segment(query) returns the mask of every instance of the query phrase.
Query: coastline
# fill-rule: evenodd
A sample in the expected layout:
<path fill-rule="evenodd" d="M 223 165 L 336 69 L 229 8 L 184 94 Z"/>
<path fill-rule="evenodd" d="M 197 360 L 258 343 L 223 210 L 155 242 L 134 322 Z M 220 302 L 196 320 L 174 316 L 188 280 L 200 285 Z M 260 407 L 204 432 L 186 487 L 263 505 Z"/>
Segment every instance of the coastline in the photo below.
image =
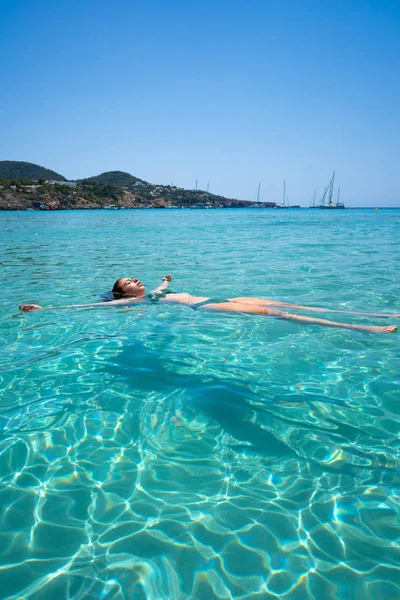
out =
<path fill-rule="evenodd" d="M 104 209 L 114 210 L 151 208 L 156 209 L 199 209 L 234 208 L 275 208 L 276 204 L 272 202 L 259 202 L 231 199 L 202 192 L 186 190 L 177 197 L 168 189 L 162 190 L 156 196 L 146 195 L 119 188 L 109 193 L 102 193 L 97 196 L 93 194 L 92 190 L 81 187 L 72 189 L 68 188 L 58 189 L 62 186 L 51 186 L 47 185 L 38 190 L 32 191 L 25 189 L 14 189 L 6 188 L 0 189 L 0 211 L 24 211 L 28 210 L 43 211 L 67 210 Z"/>

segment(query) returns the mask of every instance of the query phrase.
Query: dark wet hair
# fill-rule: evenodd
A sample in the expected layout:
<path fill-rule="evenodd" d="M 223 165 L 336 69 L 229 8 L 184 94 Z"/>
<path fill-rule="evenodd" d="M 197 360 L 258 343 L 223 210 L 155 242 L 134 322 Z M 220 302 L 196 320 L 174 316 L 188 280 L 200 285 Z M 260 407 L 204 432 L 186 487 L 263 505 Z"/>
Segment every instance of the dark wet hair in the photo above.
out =
<path fill-rule="evenodd" d="M 124 290 L 121 284 L 122 280 L 126 278 L 120 278 L 115 282 L 113 287 L 111 291 L 114 297 L 115 300 L 124 296 Z"/>

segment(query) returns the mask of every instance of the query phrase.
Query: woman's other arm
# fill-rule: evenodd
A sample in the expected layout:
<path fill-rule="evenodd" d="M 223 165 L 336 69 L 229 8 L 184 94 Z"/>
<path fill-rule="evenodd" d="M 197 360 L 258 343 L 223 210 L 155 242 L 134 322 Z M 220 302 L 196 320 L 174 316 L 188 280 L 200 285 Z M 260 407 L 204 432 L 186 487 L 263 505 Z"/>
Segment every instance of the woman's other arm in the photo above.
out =
<path fill-rule="evenodd" d="M 40 310 L 57 309 L 77 308 L 86 307 L 97 307 L 121 305 L 127 305 L 138 300 L 135 298 L 122 298 L 122 299 L 107 301 L 109 302 L 103 302 L 84 304 L 79 304 L 59 306 L 49 306 L 43 307 L 39 305 L 31 304 L 23 305 L 19 305 L 19 309 L 23 312 L 32 312 Z"/>
<path fill-rule="evenodd" d="M 172 280 L 172 278 L 170 275 L 166 275 L 166 276 L 162 278 L 162 281 L 160 285 L 156 288 L 149 293 L 160 293 L 167 289 L 169 284 Z"/>

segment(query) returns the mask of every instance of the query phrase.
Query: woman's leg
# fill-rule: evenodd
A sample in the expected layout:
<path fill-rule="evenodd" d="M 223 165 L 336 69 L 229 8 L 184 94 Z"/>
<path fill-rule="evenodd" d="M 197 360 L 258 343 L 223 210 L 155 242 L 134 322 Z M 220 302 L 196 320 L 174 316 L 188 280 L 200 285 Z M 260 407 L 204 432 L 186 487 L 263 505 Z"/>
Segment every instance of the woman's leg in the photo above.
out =
<path fill-rule="evenodd" d="M 248 297 L 238 297 L 229 299 L 232 302 L 243 304 L 247 304 L 264 307 L 264 306 L 293 308 L 299 310 L 311 312 L 321 312 L 336 313 L 349 314 L 377 318 L 399 318 L 400 314 L 364 313 L 335 309 L 312 307 L 302 305 L 286 303 L 272 300 Z"/>
<path fill-rule="evenodd" d="M 294 321 L 309 324 L 315 324 L 325 326 L 380 333 L 392 333 L 398 329 L 394 326 L 379 327 L 381 326 L 369 326 L 343 323 L 317 318 L 298 315 L 266 308 L 246 303 L 230 302 L 210 304 L 199 307 L 198 310 L 210 311 L 237 312 L 248 314 L 255 314 L 275 317 L 280 319 Z"/>

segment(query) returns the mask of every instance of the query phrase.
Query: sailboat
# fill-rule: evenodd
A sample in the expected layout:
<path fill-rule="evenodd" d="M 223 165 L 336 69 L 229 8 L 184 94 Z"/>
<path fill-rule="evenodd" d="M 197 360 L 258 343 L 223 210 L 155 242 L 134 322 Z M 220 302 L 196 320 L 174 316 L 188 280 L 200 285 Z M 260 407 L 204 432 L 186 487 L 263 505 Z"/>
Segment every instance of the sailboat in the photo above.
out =
<path fill-rule="evenodd" d="M 339 201 L 340 191 L 340 186 L 338 192 L 336 203 L 332 201 L 333 193 L 335 176 L 335 172 L 333 172 L 333 176 L 328 185 L 325 189 L 324 194 L 318 207 L 318 208 L 323 209 L 344 209 L 345 205 Z M 327 202 L 326 198 L 327 192 L 329 192 Z"/>
<path fill-rule="evenodd" d="M 298 204 L 290 205 L 287 192 L 285 179 L 284 181 L 283 194 L 283 203 L 281 204 L 277 204 L 276 203 L 275 208 L 300 208 L 302 207 Z"/>
<path fill-rule="evenodd" d="M 298 204 L 289 205 L 289 201 L 287 196 L 286 194 L 287 199 L 287 203 L 289 208 L 294 209 L 300 208 L 302 207 Z"/>
<path fill-rule="evenodd" d="M 340 187 L 339 185 L 338 190 L 336 204 L 336 206 L 339 206 L 343 204 L 343 208 L 344 208 L 344 204 L 339 202 L 340 192 Z"/>
<path fill-rule="evenodd" d="M 281 204 L 277 203 L 275 206 L 275 208 L 290 208 L 287 192 L 286 187 L 286 183 L 284 179 L 283 196 L 283 203 Z"/>
<path fill-rule="evenodd" d="M 314 190 L 313 201 L 312 199 L 312 204 L 310 204 L 310 208 L 317 208 L 316 203 L 316 190 Z"/>
<path fill-rule="evenodd" d="M 260 208 L 260 204 L 259 206 L 256 205 L 260 203 L 260 197 L 261 183 L 259 183 L 258 186 L 256 200 L 255 199 L 256 204 L 253 204 L 248 207 L 251 208 Z M 261 206 L 263 206 L 262 203 Z"/>

